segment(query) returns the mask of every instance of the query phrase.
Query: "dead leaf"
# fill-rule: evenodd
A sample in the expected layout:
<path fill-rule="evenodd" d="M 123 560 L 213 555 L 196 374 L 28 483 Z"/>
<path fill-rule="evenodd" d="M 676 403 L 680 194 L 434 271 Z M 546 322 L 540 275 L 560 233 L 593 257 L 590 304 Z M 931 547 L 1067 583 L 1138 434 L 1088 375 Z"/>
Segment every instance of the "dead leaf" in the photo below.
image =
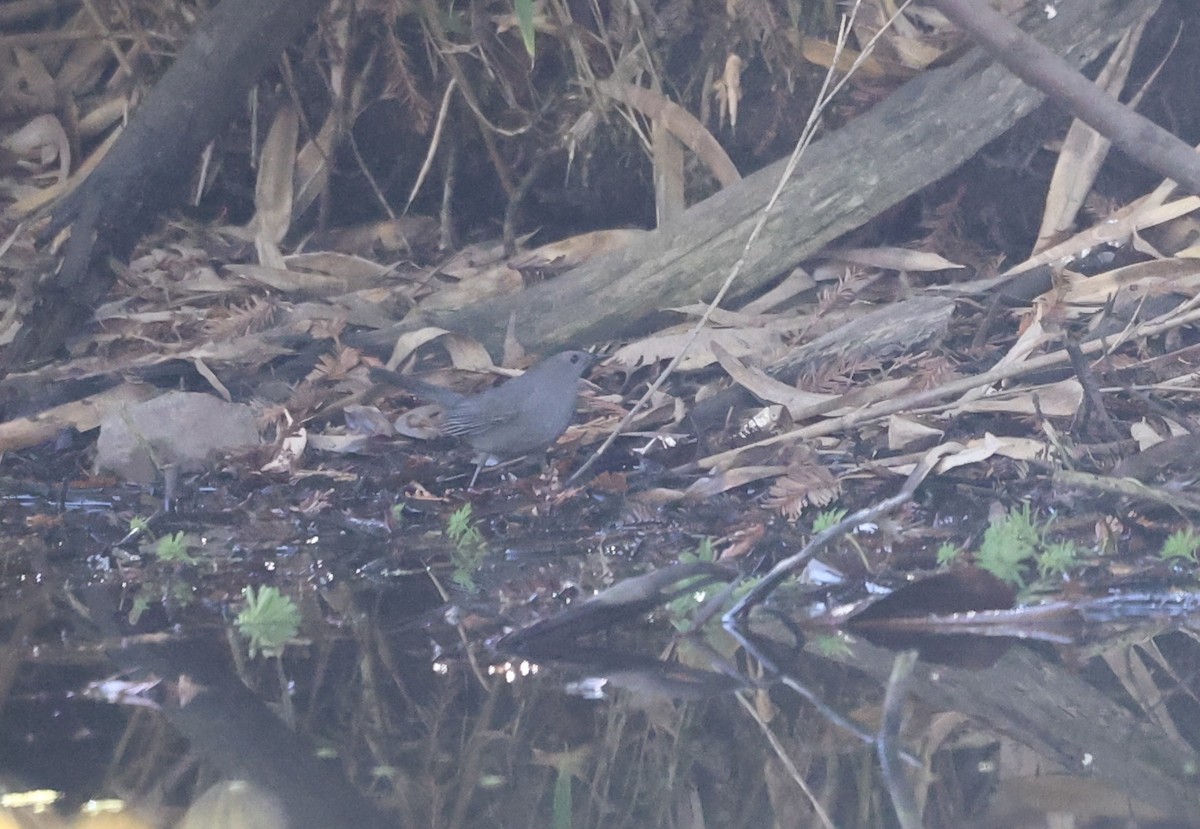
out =
<path fill-rule="evenodd" d="M 722 471 L 696 480 L 685 492 L 685 500 L 694 503 L 724 492 L 755 481 L 780 475 L 786 472 L 788 468 L 781 466 L 745 466 Z"/>
<path fill-rule="evenodd" d="M 332 107 L 316 136 L 307 141 L 297 154 L 293 176 L 294 189 L 292 215 L 302 215 L 327 188 L 330 174 L 330 166 L 337 135 L 344 123 L 344 112 L 337 107 Z"/>
<path fill-rule="evenodd" d="M 543 245 L 527 252 L 513 257 L 508 262 L 508 266 L 517 270 L 554 268 L 563 270 L 573 268 L 596 257 L 621 249 L 646 235 L 647 231 L 636 229 L 609 229 L 580 234 Z"/>
<path fill-rule="evenodd" d="M 1022 333 L 1014 344 L 1004 356 L 995 365 L 992 369 L 1001 369 L 1010 365 L 1023 362 L 1052 337 L 1044 331 L 1039 319 L 1035 318 Z M 987 387 L 978 387 L 960 396 L 959 405 L 965 405 L 988 394 L 991 389 Z M 1042 313 L 1043 306 L 1037 306 L 1037 313 Z"/>
<path fill-rule="evenodd" d="M 390 266 L 381 264 L 359 256 L 331 251 L 319 251 L 286 256 L 284 260 L 289 269 L 301 270 L 329 276 L 336 276 L 348 284 L 366 287 L 376 283 L 391 270 Z"/>
<path fill-rule="evenodd" d="M 731 128 L 736 127 L 739 102 L 742 96 L 742 92 L 740 83 L 744 62 L 737 54 L 731 54 L 727 56 L 721 78 L 714 82 L 713 86 L 719 105 L 719 118 L 720 124 L 723 128 L 727 114 Z"/>
<path fill-rule="evenodd" d="M 1188 214 L 1200 208 L 1200 196 L 1187 196 L 1164 204 L 1158 201 L 1160 192 L 1156 191 L 1070 238 L 1039 253 L 1005 271 L 1001 276 L 1010 277 L 1045 264 L 1056 265 L 1068 263 L 1094 249 L 1104 246 L 1120 246 L 1129 240 L 1137 231 L 1164 223 Z"/>
<path fill-rule="evenodd" d="M 439 339 L 447 352 L 454 367 L 465 370 L 478 371 L 493 371 L 495 367 L 488 352 L 476 341 L 437 327 L 428 326 L 415 331 L 405 333 L 398 339 L 386 364 L 388 368 L 395 370 L 411 356 L 423 345 Z"/>
<path fill-rule="evenodd" d="M 792 270 L 778 285 L 743 305 L 739 311 L 743 314 L 763 314 L 788 302 L 800 294 L 811 289 L 817 285 L 816 281 L 808 272 L 798 267 Z M 793 310 L 789 307 L 789 312 L 794 314 Z"/>
<path fill-rule="evenodd" d="M 671 307 L 667 310 L 698 319 L 708 313 L 710 323 L 716 327 L 766 329 L 786 334 L 805 330 L 813 325 L 810 315 L 792 313 L 775 314 L 741 311 L 720 308 L 710 309 L 705 303 Z"/>
<path fill-rule="evenodd" d="M 711 348 L 713 343 L 719 343 L 727 353 L 735 357 L 753 356 L 757 359 L 770 360 L 782 350 L 782 339 L 778 332 L 745 328 L 720 328 L 701 331 L 676 371 L 695 371 L 713 364 L 717 359 Z M 676 327 L 629 344 L 617 350 L 610 359 L 612 363 L 630 368 L 672 359 L 690 338 L 690 328 Z"/>
<path fill-rule="evenodd" d="M 376 406 L 352 405 L 344 406 L 343 413 L 347 433 L 367 437 L 390 437 L 394 435 L 394 428 L 390 420 Z"/>
<path fill-rule="evenodd" d="M 21 128 L 4 139 L 2 146 L 18 156 L 34 160 L 44 168 L 57 159 L 59 163 L 59 184 L 64 183 L 69 175 L 71 162 L 70 141 L 59 119 L 55 115 L 45 114 L 34 118 Z"/>
<path fill-rule="evenodd" d="M 734 381 L 763 401 L 783 405 L 793 416 L 800 412 L 836 399 L 836 395 L 818 394 L 801 391 L 790 385 L 774 379 L 761 370 L 747 367 L 731 355 L 717 342 L 713 341 L 710 345 L 711 351 L 722 367 Z"/>
<path fill-rule="evenodd" d="M 224 266 L 227 272 L 234 275 L 289 294 L 301 293 L 310 296 L 327 296 L 346 293 L 354 287 L 348 280 L 339 276 L 331 276 L 293 271 L 288 269 L 280 253 L 277 267 L 261 264 L 232 264 Z"/>
<path fill-rule="evenodd" d="M 1116 308 L 1123 308 L 1139 305 L 1146 297 L 1172 293 L 1190 297 L 1200 291 L 1200 264 L 1192 260 L 1175 258 L 1151 260 L 1132 264 L 1089 277 L 1068 272 L 1059 287 L 1037 298 L 1052 305 L 1069 318 L 1077 318 L 1091 314 L 1110 305 Z"/>
<path fill-rule="evenodd" d="M 307 446 L 315 451 L 333 454 L 358 454 L 367 450 L 372 445 L 372 436 L 360 434 L 312 434 L 307 436 Z"/>
<path fill-rule="evenodd" d="M 613 471 L 604 471 L 591 480 L 588 485 L 590 489 L 619 494 L 626 494 L 629 489 L 628 479 L 625 473 Z"/>
<path fill-rule="evenodd" d="M 756 546 L 766 533 L 766 524 L 761 521 L 757 521 L 746 529 L 738 531 L 733 537 L 729 546 L 722 550 L 717 557 L 717 561 L 728 561 L 743 557 L 753 551 Z"/>
<path fill-rule="evenodd" d="M 810 63 L 828 69 L 833 65 L 835 55 L 838 55 L 837 71 L 848 72 L 859 57 L 859 52 L 850 48 L 843 48 L 839 55 L 835 44 L 813 37 L 803 37 L 801 45 L 801 52 L 804 59 Z M 902 77 L 913 74 L 897 63 L 884 61 L 875 55 L 869 55 L 860 62 L 856 71 L 865 79 L 895 77 Z"/>
<path fill-rule="evenodd" d="M 308 442 L 308 434 L 307 429 L 301 427 L 294 433 L 287 436 L 280 442 L 274 457 L 261 467 L 260 471 L 267 474 L 278 473 L 289 473 L 299 466 Z"/>
<path fill-rule="evenodd" d="M 1148 424 L 1144 418 L 1131 425 L 1130 430 L 1131 435 L 1138 444 L 1139 451 L 1144 451 L 1155 445 L 1162 442 L 1164 438 Z"/>
<path fill-rule="evenodd" d="M 52 111 L 57 104 L 58 86 L 43 62 L 36 52 L 16 45 L 11 52 L 17 63 L 17 78 L 7 79 L 5 85 L 8 90 L 19 89 L 24 103 L 31 106 L 25 111 Z"/>
<path fill-rule="evenodd" d="M 928 272 L 964 268 L 964 265 L 952 262 L 933 252 L 894 247 L 831 249 L 822 251 L 822 256 L 868 267 L 903 271 Z"/>
<path fill-rule="evenodd" d="M 36 191 L 18 200 L 7 208 L 10 214 L 19 217 L 25 216 L 39 209 L 53 201 L 72 192 L 98 165 L 120 136 L 122 130 L 118 129 L 112 132 L 84 161 L 80 166 L 67 180 Z"/>
<path fill-rule="evenodd" d="M 903 451 L 914 444 L 932 439 L 940 439 L 945 431 L 927 425 L 907 416 L 893 415 L 888 418 L 887 438 L 889 451 Z"/>
<path fill-rule="evenodd" d="M 661 227 L 672 222 L 686 210 L 686 192 L 685 157 L 682 144 L 667 128 L 660 119 L 654 119 L 651 129 L 651 149 L 657 225 Z"/>
<path fill-rule="evenodd" d="M 279 247 L 291 224 L 294 192 L 293 185 L 299 129 L 298 113 L 290 106 L 284 104 L 277 114 L 262 149 L 255 193 L 255 215 L 252 221 L 260 264 L 277 269 L 286 269 Z"/>
<path fill-rule="evenodd" d="M 612 80 L 597 80 L 596 87 L 601 93 L 635 108 L 649 118 L 662 119 L 669 130 L 705 164 L 722 186 L 728 186 L 740 180 L 741 176 L 733 162 L 720 144 L 697 118 L 682 107 L 658 93 L 635 85 L 618 83 Z"/>
<path fill-rule="evenodd" d="M 953 442 L 943 444 L 936 448 L 940 459 L 935 468 L 936 472 L 943 473 L 955 468 L 981 462 L 996 455 L 1007 457 L 1017 460 L 1030 460 L 1046 457 L 1050 450 L 1046 443 L 1026 438 L 1007 437 L 998 437 L 990 433 L 986 433 L 983 437 L 963 443 Z M 908 475 L 915 467 L 915 463 L 905 462 L 888 468 L 894 473 Z M 885 461 L 879 465 L 888 466 Z"/>
<path fill-rule="evenodd" d="M 1039 413 L 1049 417 L 1072 417 L 1077 413 L 1083 399 L 1083 389 L 1078 380 L 1072 378 L 1057 383 L 1030 388 L 1021 388 L 981 398 L 947 410 L 947 414 L 956 414 L 964 412 L 998 412 L 1031 415 Z"/>
<path fill-rule="evenodd" d="M 1079 211 L 1090 191 L 1112 144 L 1108 139 L 1083 121 L 1076 119 L 1070 127 L 1059 154 L 1048 190 L 1041 226 L 1034 248 L 1034 254 L 1046 248 L 1073 228 Z M 1094 83 L 1106 94 L 1117 98 L 1124 86 L 1147 20 L 1143 18 L 1137 25 L 1125 32 Z"/>

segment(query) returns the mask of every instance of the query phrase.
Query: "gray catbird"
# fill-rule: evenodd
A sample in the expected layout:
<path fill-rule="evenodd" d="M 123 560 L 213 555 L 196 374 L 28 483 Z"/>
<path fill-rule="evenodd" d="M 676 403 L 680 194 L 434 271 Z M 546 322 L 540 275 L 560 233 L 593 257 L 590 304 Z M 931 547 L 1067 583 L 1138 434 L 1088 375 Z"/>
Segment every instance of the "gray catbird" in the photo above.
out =
<path fill-rule="evenodd" d="M 594 361 L 593 355 L 580 351 L 565 351 L 549 357 L 519 376 L 476 395 L 467 395 L 383 369 L 371 369 L 370 376 L 376 382 L 399 386 L 417 396 L 444 406 L 445 414 L 441 430 L 444 435 L 460 436 L 481 455 L 511 458 L 547 449 L 565 430 L 575 411 L 580 377 Z"/>

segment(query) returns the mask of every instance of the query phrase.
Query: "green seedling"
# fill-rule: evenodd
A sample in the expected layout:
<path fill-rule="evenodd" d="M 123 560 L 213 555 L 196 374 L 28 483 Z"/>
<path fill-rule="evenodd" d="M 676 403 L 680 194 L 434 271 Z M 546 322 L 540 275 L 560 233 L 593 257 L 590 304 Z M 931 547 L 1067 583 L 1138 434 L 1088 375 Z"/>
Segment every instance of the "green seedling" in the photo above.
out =
<path fill-rule="evenodd" d="M 143 591 L 134 597 L 131 606 L 128 617 L 130 624 L 136 626 L 142 615 L 150 606 L 150 600 L 148 595 Z"/>
<path fill-rule="evenodd" d="M 936 560 L 938 567 L 947 567 L 960 558 L 962 554 L 962 549 L 953 543 L 945 542 L 938 549 L 936 555 Z"/>
<path fill-rule="evenodd" d="M 820 512 L 813 523 L 812 532 L 815 537 L 842 522 L 848 513 L 848 509 L 840 508 L 833 508 Z M 847 532 L 841 538 L 853 547 L 859 556 L 864 568 L 869 572 L 873 569 L 866 550 L 860 544 L 854 532 Z"/>
<path fill-rule="evenodd" d="M 820 512 L 813 522 L 812 531 L 814 535 L 818 534 L 842 521 L 848 513 L 848 510 L 843 508 L 833 508 Z"/>
<path fill-rule="evenodd" d="M 1159 556 L 1165 560 L 1185 559 L 1193 563 L 1197 563 L 1197 551 L 1200 547 L 1200 537 L 1189 527 L 1171 534 L 1164 542 Z"/>
<path fill-rule="evenodd" d="M 1065 574 L 1079 562 L 1080 550 L 1072 541 L 1061 541 L 1046 544 L 1041 552 L 1036 555 L 1036 562 L 1040 579 L 1047 579 Z"/>
<path fill-rule="evenodd" d="M 850 644 L 843 636 L 835 635 L 826 635 L 813 638 L 812 643 L 815 649 L 821 654 L 829 658 L 841 657 L 843 658 L 848 656 L 852 653 Z"/>
<path fill-rule="evenodd" d="M 1026 505 L 1019 510 L 1010 512 L 1000 519 L 992 523 L 985 532 L 982 542 L 975 558 L 978 565 L 1002 580 L 1019 585 L 1024 585 L 1024 568 L 1034 557 L 1042 541 L 1042 530 L 1033 524 L 1030 508 Z"/>
<path fill-rule="evenodd" d="M 976 564 L 1002 580 L 1023 587 L 1027 584 L 1027 578 L 1036 570 L 1037 582 L 1028 586 L 1031 590 L 1048 588 L 1052 579 L 1062 576 L 1078 565 L 1082 552 L 1073 541 L 1052 541 L 1049 537 L 1049 521 L 1037 523 L 1028 505 L 1017 510 L 1011 511 L 988 527 L 975 558 Z"/>
<path fill-rule="evenodd" d="M 162 561 L 170 563 L 189 564 L 195 563 L 195 558 L 191 556 L 188 549 L 189 545 L 187 535 L 182 531 L 159 538 L 153 548 L 155 556 Z"/>
<path fill-rule="evenodd" d="M 282 595 L 276 587 L 266 586 L 256 592 L 251 586 L 243 589 L 246 605 L 234 621 L 240 634 L 249 639 L 249 655 L 253 660 L 260 652 L 267 656 L 277 656 L 281 654 L 284 645 L 287 641 L 295 638 L 299 631 L 300 613 L 294 601 L 289 597 Z"/>
<path fill-rule="evenodd" d="M 535 57 L 535 0 L 514 0 L 514 9 L 516 16 L 519 30 L 523 44 L 531 60 Z"/>
<path fill-rule="evenodd" d="M 453 566 L 451 577 L 455 584 L 468 591 L 474 592 L 479 589 L 474 579 L 475 574 L 482 565 L 486 551 L 486 545 L 482 535 L 474 524 L 472 507 L 468 502 L 450 515 L 446 531 L 447 536 L 454 546 L 451 556 L 451 562 Z"/>
<path fill-rule="evenodd" d="M 693 613 L 708 596 L 707 589 L 703 592 L 685 592 L 666 605 L 670 622 L 676 630 L 683 631 L 690 629 L 690 618 Z M 715 561 L 716 553 L 711 537 L 704 537 L 695 550 L 681 553 L 678 557 L 679 564 L 688 564 L 700 562 L 710 563 Z M 702 577 L 697 577 L 691 581 L 698 583 L 702 582 Z M 681 588 L 686 586 L 681 584 Z"/>

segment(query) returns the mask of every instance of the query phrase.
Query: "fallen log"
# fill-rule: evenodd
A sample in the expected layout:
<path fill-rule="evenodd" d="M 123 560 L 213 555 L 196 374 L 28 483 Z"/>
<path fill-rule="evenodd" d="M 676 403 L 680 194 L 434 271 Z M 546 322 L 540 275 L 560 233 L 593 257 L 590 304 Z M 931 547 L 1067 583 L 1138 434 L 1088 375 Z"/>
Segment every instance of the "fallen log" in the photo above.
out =
<path fill-rule="evenodd" d="M 757 245 L 748 254 L 732 297 L 754 293 L 832 241 L 955 169 L 1041 103 L 1044 96 L 995 62 L 981 49 L 973 49 L 952 65 L 919 75 L 858 119 L 808 148 L 800 169 L 787 184 Z M 521 343 L 535 351 L 551 352 L 565 346 L 633 336 L 648 329 L 654 310 L 710 300 L 739 256 L 786 163 L 780 160 L 687 210 L 678 220 L 617 251 L 519 293 L 451 311 L 437 311 L 361 338 L 364 344 L 385 349 L 403 332 L 426 322 L 472 336 L 499 354 L 510 315 Z M 1086 65 L 1120 37 L 1127 26 L 1156 9 L 1159 0 L 1082 0 L 1058 6 L 1058 16 L 1047 20 L 1036 3 L 1031 5 L 1032 18 L 1023 22 L 1024 29 L 1060 52 L 1075 67 Z"/>

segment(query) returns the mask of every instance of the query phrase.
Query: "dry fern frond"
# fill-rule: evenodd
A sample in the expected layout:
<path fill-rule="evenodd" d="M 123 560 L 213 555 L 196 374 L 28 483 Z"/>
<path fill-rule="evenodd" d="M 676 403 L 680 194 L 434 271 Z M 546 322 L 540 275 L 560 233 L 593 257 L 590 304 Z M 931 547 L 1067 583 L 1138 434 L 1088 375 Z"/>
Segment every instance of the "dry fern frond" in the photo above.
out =
<path fill-rule="evenodd" d="M 322 355 L 317 364 L 305 379 L 314 382 L 320 380 L 340 380 L 345 379 L 349 372 L 361 363 L 362 355 L 357 349 L 345 346 L 338 346 L 334 352 Z"/>
<path fill-rule="evenodd" d="M 203 332 L 213 339 L 228 339 L 266 330 L 275 324 L 278 314 L 278 306 L 260 297 L 254 297 L 244 306 L 235 305 L 230 308 L 228 316 L 208 318 L 203 325 Z"/>
<path fill-rule="evenodd" d="M 776 479 L 771 486 L 764 503 L 769 508 L 776 509 L 790 521 L 795 521 L 809 504 L 820 508 L 832 503 L 841 493 L 840 483 L 829 470 L 811 458 L 789 466 L 787 474 Z"/>
<path fill-rule="evenodd" d="M 429 98 L 421 93 L 421 88 L 428 85 L 414 74 L 405 45 L 396 37 L 392 27 L 388 25 L 385 43 L 385 53 L 387 58 L 388 70 L 383 97 L 394 97 L 405 104 L 405 115 L 415 133 L 425 135 L 431 130 L 434 107 Z"/>

